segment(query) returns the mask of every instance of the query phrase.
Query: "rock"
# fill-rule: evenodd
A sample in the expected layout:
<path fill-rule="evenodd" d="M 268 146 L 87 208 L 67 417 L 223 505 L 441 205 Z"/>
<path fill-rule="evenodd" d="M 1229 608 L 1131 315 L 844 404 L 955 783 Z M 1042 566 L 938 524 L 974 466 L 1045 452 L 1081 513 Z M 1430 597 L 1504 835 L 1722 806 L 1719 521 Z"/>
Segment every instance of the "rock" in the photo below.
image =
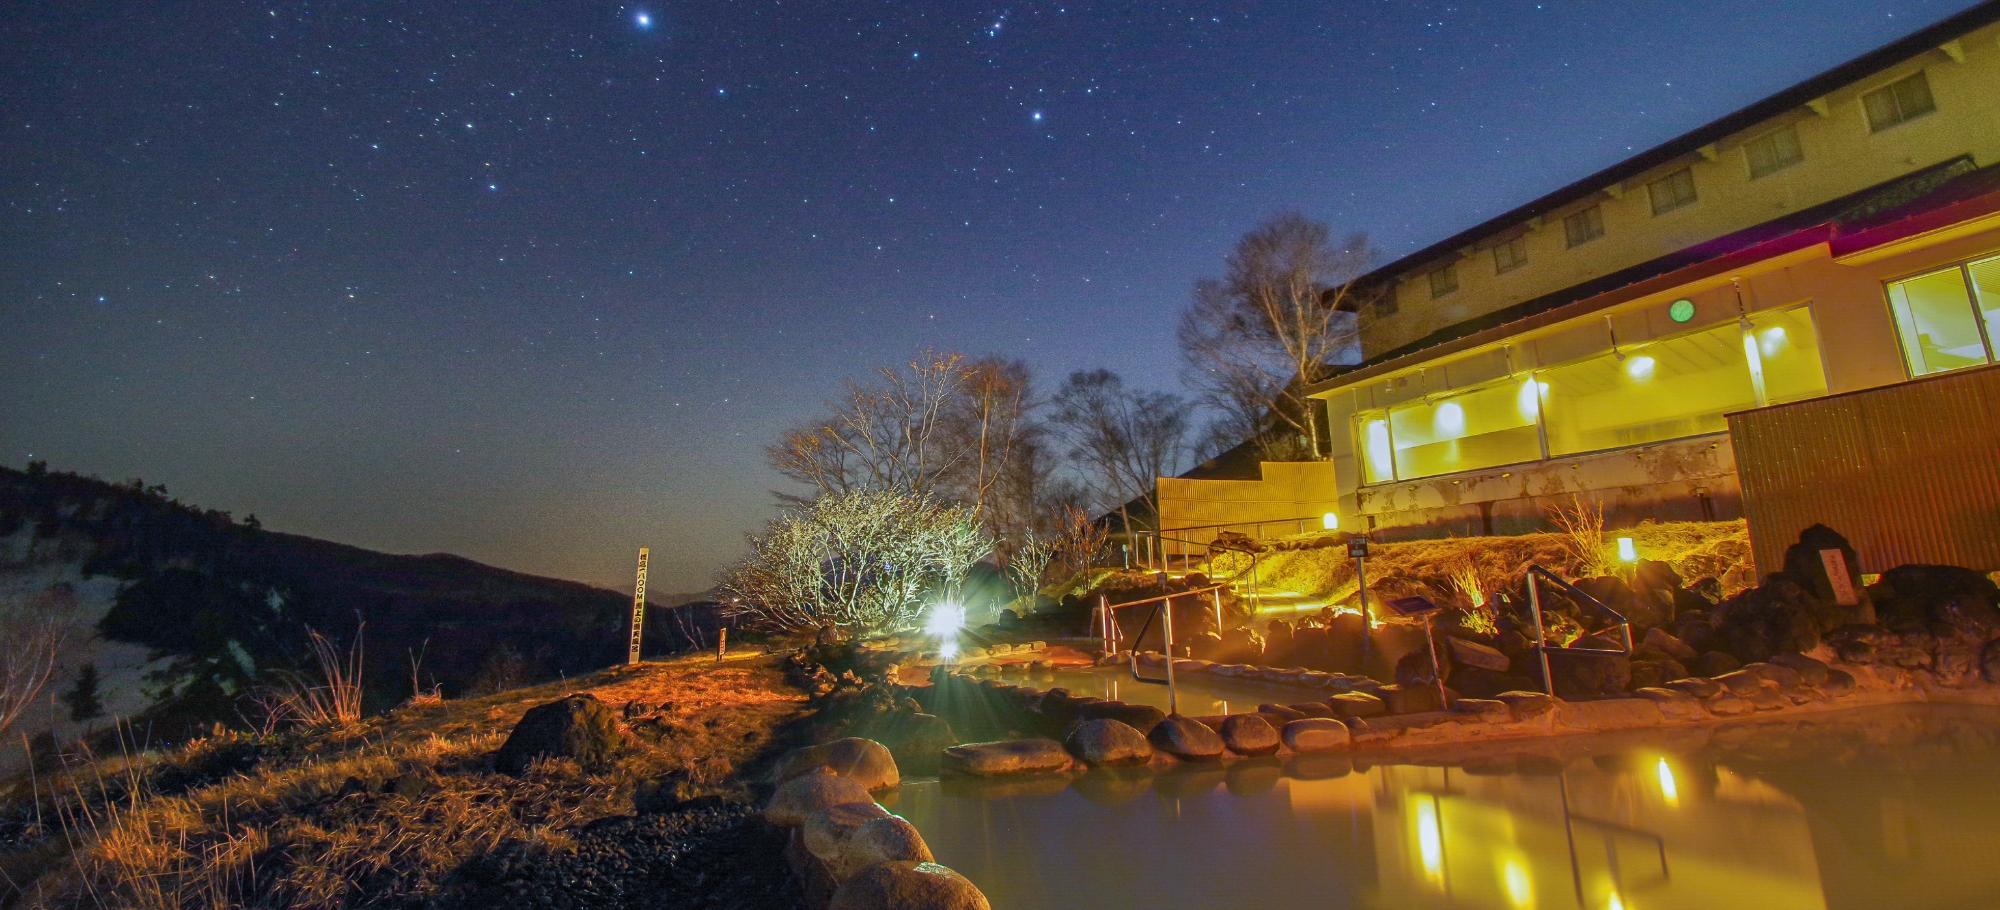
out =
<path fill-rule="evenodd" d="M 1688 693 L 1668 688 L 1649 687 L 1636 690 L 1634 694 L 1652 701 L 1667 721 L 1689 721 L 1705 719 L 1708 714 L 1700 699 Z"/>
<path fill-rule="evenodd" d="M 611 708 L 589 693 L 577 693 L 527 710 L 495 755 L 495 767 L 508 774 L 521 774 L 534 759 L 546 757 L 570 758 L 587 768 L 603 766 L 624 743 L 625 737 Z"/>
<path fill-rule="evenodd" d="M 1765 660 L 1777 653 L 1808 651 L 1817 646 L 1823 629 L 1832 629 L 1836 624 L 1822 625 L 1820 616 L 1827 612 L 1827 606 L 1789 576 L 1774 573 L 1759 587 L 1746 590 L 1718 604 L 1715 613 L 1714 632 L 1709 645 L 1747 663 Z"/>
<path fill-rule="evenodd" d="M 803 824 L 810 815 L 829 806 L 853 803 L 874 803 L 866 788 L 854 780 L 841 776 L 824 767 L 815 767 L 810 772 L 791 779 L 778 786 L 764 810 L 764 818 L 772 824 L 782 827 L 795 827 Z"/>
<path fill-rule="evenodd" d="M 1383 687 L 1378 695 L 1390 714 L 1400 715 L 1439 711 L 1444 709 L 1444 704 L 1435 682 L 1426 682 L 1413 685 L 1396 684 Z"/>
<path fill-rule="evenodd" d="M 1940 626 L 1986 632 L 2000 629 L 2000 587 L 1977 571 L 1951 566 L 1912 564 L 1895 567 L 1884 573 L 1877 584 L 1866 589 L 1882 625 L 1894 629 Z"/>
<path fill-rule="evenodd" d="M 1722 691 L 1722 686 L 1711 679 L 1695 677 L 1689 677 L 1671 681 L 1666 684 L 1665 688 L 1683 692 L 1697 698 L 1704 699 L 1711 697 Z"/>
<path fill-rule="evenodd" d="M 1619 654 L 1597 654 L 1552 649 L 1548 653 L 1550 669 L 1556 695 L 1566 699 L 1599 697 L 1623 693 L 1631 681 L 1632 671 L 1630 658 Z"/>
<path fill-rule="evenodd" d="M 1240 755 L 1253 756 L 1272 754 L 1278 750 L 1280 743 L 1279 731 L 1261 714 L 1238 714 L 1227 717 L 1221 725 L 1220 734 L 1226 748 Z"/>
<path fill-rule="evenodd" d="M 1766 686 L 1748 694 L 1741 696 L 1751 703 L 1759 711 L 1778 710 L 1789 706 L 1792 702 L 1774 686 Z"/>
<path fill-rule="evenodd" d="M 1305 753 L 1331 751 L 1346 748 L 1351 740 L 1350 730 L 1344 723 L 1328 718 L 1307 718 L 1286 723 L 1280 734 L 1281 741 L 1286 748 L 1297 753 Z"/>
<path fill-rule="evenodd" d="M 1489 723 L 1505 723 L 1513 720 L 1513 714 L 1507 703 L 1496 699 L 1460 698 L 1451 705 L 1451 710 L 1456 713 L 1472 716 L 1482 722 Z"/>
<path fill-rule="evenodd" d="M 656 778 L 642 781 L 634 788 L 634 809 L 636 814 L 652 814 L 670 811 L 699 795 L 698 788 L 685 772 L 673 771 Z"/>
<path fill-rule="evenodd" d="M 1685 662 L 1696 657 L 1697 653 L 1693 648 L 1679 638 L 1664 629 L 1656 627 L 1647 631 L 1642 640 L 1641 646 L 1657 651 L 1677 661 Z"/>
<path fill-rule="evenodd" d="M 1803 683 L 1802 674 L 1796 670 L 1772 662 L 1757 662 L 1746 665 L 1738 671 L 1753 674 L 1764 680 L 1775 684 L 1782 690 L 1797 689 Z"/>
<path fill-rule="evenodd" d="M 886 862 L 907 862 L 926 863 L 934 861 L 934 856 L 916 827 L 901 816 L 887 815 L 866 822 L 848 836 L 837 857 L 829 863 L 836 880 L 845 880 L 867 867 Z"/>
<path fill-rule="evenodd" d="M 805 846 L 813 855 L 829 865 L 838 859 L 847 839 L 865 823 L 889 817 L 889 811 L 870 800 L 827 806 L 807 815 L 800 829 Z"/>
<path fill-rule="evenodd" d="M 1843 536 L 1823 524 L 1816 524 L 1802 531 L 1798 542 L 1787 548 L 1783 558 L 1782 575 L 1802 588 L 1819 607 L 1814 612 L 1821 631 L 1845 624 L 1874 622 L 1875 618 L 1868 604 L 1868 594 L 1862 587 L 1856 551 Z M 1846 589 L 1855 593 L 1857 604 L 1844 606 L 1836 604 L 1835 588 L 1827 572 L 1821 550 L 1837 550 L 1842 554 L 1847 577 Z"/>
<path fill-rule="evenodd" d="M 1388 713 L 1388 708 L 1382 699 L 1370 694 L 1359 692 L 1349 692 L 1331 696 L 1328 700 L 1328 704 L 1337 717 L 1344 719 L 1376 717 Z"/>
<path fill-rule="evenodd" d="M 1837 698 L 1852 694 L 1856 687 L 1856 680 L 1851 674 L 1843 670 L 1835 668 L 1829 668 L 1827 677 L 1819 686 L 1820 690 L 1830 696 Z"/>
<path fill-rule="evenodd" d="M 1092 765 L 1108 765 L 1143 762 L 1152 758 L 1153 750 L 1144 733 L 1122 722 L 1106 718 L 1093 718 L 1080 721 L 1070 730 L 1064 741 L 1065 746 L 1076 758 Z"/>
<path fill-rule="evenodd" d="M 889 749 L 877 741 L 856 737 L 849 737 L 822 744 L 793 749 L 778 765 L 773 780 L 780 783 L 820 767 L 825 767 L 840 775 L 854 780 L 870 792 L 878 792 L 896 787 L 900 782 L 900 773 L 896 762 Z"/>
<path fill-rule="evenodd" d="M 930 773 L 934 771 L 944 749 L 960 741 L 945 718 L 933 714 L 917 712 L 901 716 L 890 722 L 885 736 L 892 758 L 900 768 L 907 766 L 915 773 Z"/>
<path fill-rule="evenodd" d="M 1289 707 L 1303 718 L 1334 718 L 1334 712 L 1327 704 L 1315 702 L 1294 703 Z"/>
<path fill-rule="evenodd" d="M 2000 638 L 1986 643 L 1981 649 L 1979 659 L 1979 667 L 1981 678 L 1990 683 L 2000 682 Z"/>
<path fill-rule="evenodd" d="M 1507 705 L 1516 720 L 1530 720 L 1549 715 L 1555 709 L 1555 700 L 1546 693 L 1516 690 L 1497 694 L 1496 699 Z"/>
<path fill-rule="evenodd" d="M 1267 716 L 1276 725 L 1306 717 L 1303 713 L 1289 706 L 1272 703 L 1264 703 L 1257 706 L 1257 712 Z"/>
<path fill-rule="evenodd" d="M 1725 691 L 1704 700 L 1704 705 L 1709 712 L 1717 716 L 1724 717 L 1738 716 L 1754 712 L 1756 708 L 1752 703 L 1745 699 Z"/>
<path fill-rule="evenodd" d="M 1226 747 L 1220 735 L 1206 726 L 1186 716 L 1175 714 L 1164 718 L 1149 731 L 1148 740 L 1158 750 L 1185 760 L 1204 761 L 1218 759 Z"/>
<path fill-rule="evenodd" d="M 880 863 L 864 868 L 840 884 L 828 905 L 828 910 L 991 910 L 989 902 L 976 886 L 955 871 L 933 862 L 896 861 Z"/>
<path fill-rule="evenodd" d="M 1659 687 L 1669 681 L 1687 676 L 1688 672 L 1686 667 L 1677 661 L 1669 659 L 1659 660 L 1637 660 L 1632 663 L 1630 684 L 1632 688 Z"/>
<path fill-rule="evenodd" d="M 1709 651 L 1700 655 L 1691 663 L 1687 665 L 1692 674 L 1704 677 L 1715 677 L 1739 669 L 1743 662 L 1729 654 L 1718 651 Z"/>
<path fill-rule="evenodd" d="M 1511 673 L 1499 673 L 1474 667 L 1460 667 L 1453 672 L 1450 679 L 1452 688 L 1470 697 L 1489 698 L 1504 691 L 1533 689 L 1539 685 L 1539 679 Z M 1532 672 L 1539 674 L 1539 664 L 1529 659 L 1525 664 Z"/>
<path fill-rule="evenodd" d="M 1454 636 L 1446 636 L 1444 642 L 1451 663 L 1460 668 L 1475 668 L 1497 673 L 1506 673 L 1511 665 L 1511 660 L 1506 654 L 1496 648 L 1474 641 Z"/>
<path fill-rule="evenodd" d="M 1714 677 L 1714 681 L 1721 685 L 1733 694 L 1747 698 L 1753 693 L 1763 690 L 1767 686 L 1764 678 L 1746 669 L 1740 669 Z"/>
<path fill-rule="evenodd" d="M 1788 652 L 1774 655 L 1769 663 L 1788 668 L 1797 673 L 1803 683 L 1812 686 L 1818 686 L 1824 683 L 1830 668 L 1824 663 L 1818 660 L 1801 654 Z"/>
<path fill-rule="evenodd" d="M 1096 704 L 1081 706 L 1076 714 L 1080 719 L 1099 718 L 1115 720 L 1139 730 L 1149 730 L 1167 715 L 1155 706 L 1130 704 L 1120 701 L 1108 701 Z"/>
<path fill-rule="evenodd" d="M 1067 771 L 1073 766 L 1073 761 L 1061 743 L 1048 739 L 1021 739 L 992 742 L 960 744 L 944 749 L 944 763 L 951 768 L 978 776 L 990 776 L 1025 773 Z"/>

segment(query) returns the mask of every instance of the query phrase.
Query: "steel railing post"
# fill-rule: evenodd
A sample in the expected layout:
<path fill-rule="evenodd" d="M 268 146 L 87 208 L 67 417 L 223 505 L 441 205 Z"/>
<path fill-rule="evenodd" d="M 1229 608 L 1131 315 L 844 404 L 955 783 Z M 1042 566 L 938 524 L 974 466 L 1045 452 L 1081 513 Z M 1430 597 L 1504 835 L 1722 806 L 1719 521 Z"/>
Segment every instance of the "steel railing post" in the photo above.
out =
<path fill-rule="evenodd" d="M 1544 680 L 1545 693 L 1553 697 L 1553 684 L 1548 655 L 1540 600 L 1538 578 L 1532 566 L 1528 572 L 1528 589 L 1536 639 L 1535 644 Z"/>
<path fill-rule="evenodd" d="M 1162 599 L 1161 608 L 1163 612 L 1163 637 L 1164 641 L 1167 685 L 1169 686 L 1169 714 L 1177 714 L 1177 690 L 1174 666 L 1175 658 L 1173 651 L 1173 633 L 1171 595 Z"/>

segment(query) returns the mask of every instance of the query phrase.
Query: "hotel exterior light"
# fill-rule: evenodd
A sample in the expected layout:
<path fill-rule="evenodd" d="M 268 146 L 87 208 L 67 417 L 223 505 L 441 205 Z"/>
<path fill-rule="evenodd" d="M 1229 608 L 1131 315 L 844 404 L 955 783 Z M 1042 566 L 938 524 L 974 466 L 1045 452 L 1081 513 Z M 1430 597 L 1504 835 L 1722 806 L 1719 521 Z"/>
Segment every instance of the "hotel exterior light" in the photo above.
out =
<path fill-rule="evenodd" d="M 1336 512 L 1329 511 L 1324 513 L 1321 517 L 1322 529 L 1330 531 L 1338 529 L 1338 517 Z"/>
<path fill-rule="evenodd" d="M 1634 541 L 1632 537 L 1618 537 L 1617 542 L 1617 550 L 1619 561 L 1627 563 L 1637 563 L 1638 557 Z"/>

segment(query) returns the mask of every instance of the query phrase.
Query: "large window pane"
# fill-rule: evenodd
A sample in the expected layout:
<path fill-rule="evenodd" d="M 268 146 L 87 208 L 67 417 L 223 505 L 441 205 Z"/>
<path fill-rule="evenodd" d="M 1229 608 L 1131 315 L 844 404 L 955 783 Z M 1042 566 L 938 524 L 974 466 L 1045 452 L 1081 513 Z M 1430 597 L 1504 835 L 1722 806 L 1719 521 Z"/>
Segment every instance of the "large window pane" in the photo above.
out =
<path fill-rule="evenodd" d="M 1393 453 L 1390 437 L 1387 413 L 1379 411 L 1359 415 L 1356 419 L 1356 433 L 1360 447 L 1364 483 L 1378 483 L 1394 480 Z"/>
<path fill-rule="evenodd" d="M 1536 404 L 1531 393 L 1524 398 L 1520 381 L 1508 381 L 1455 392 L 1429 400 L 1391 408 L 1387 433 L 1393 441 L 1395 465 L 1398 477 L 1406 479 L 1536 460 L 1541 457 L 1539 437 L 1535 424 Z"/>
<path fill-rule="evenodd" d="M 1961 270 L 1956 267 L 1888 284 L 1888 294 L 1904 353 L 1912 375 L 1917 376 L 1987 363 L 1987 356 Z"/>
<path fill-rule="evenodd" d="M 1989 344 L 2000 350 L 2000 256 L 1969 264 L 1968 270 L 1974 287 L 1979 308 L 1982 314 Z"/>
<path fill-rule="evenodd" d="M 1726 430 L 1725 413 L 1755 406 L 1741 329 L 1732 323 L 1714 329 L 1629 349 L 1622 360 L 1611 354 L 1541 372 L 1551 455 L 1566 455 Z"/>
<path fill-rule="evenodd" d="M 1759 314 L 1753 317 L 1753 335 L 1760 357 L 1766 388 L 1766 398 L 1771 403 L 1779 403 L 1821 396 L 1827 393 L 1827 385 L 1814 323 L 1809 308 L 1803 306 L 1780 312 Z"/>

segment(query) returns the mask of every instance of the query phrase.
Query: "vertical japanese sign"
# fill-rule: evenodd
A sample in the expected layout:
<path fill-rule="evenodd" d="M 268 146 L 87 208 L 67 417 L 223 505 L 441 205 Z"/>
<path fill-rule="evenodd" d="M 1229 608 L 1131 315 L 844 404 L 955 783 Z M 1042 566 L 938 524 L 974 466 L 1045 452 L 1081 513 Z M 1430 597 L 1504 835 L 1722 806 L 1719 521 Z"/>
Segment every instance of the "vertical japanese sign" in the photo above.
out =
<path fill-rule="evenodd" d="M 646 585 L 649 550 L 645 547 L 640 547 L 638 556 L 637 571 L 631 618 L 628 657 L 628 664 L 635 664 L 639 662 L 640 656 L 645 608 Z"/>

